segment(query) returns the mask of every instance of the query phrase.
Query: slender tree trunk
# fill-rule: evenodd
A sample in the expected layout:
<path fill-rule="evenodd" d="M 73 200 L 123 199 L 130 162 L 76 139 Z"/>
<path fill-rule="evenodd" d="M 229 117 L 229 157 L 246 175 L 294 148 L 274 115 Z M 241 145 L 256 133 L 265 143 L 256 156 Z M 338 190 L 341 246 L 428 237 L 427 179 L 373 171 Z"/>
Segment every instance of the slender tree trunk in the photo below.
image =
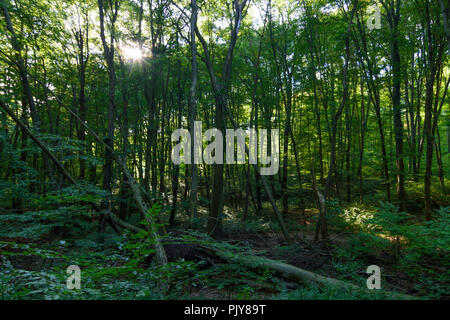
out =
<path fill-rule="evenodd" d="M 369 104 L 366 109 L 364 101 L 364 91 L 363 82 L 361 78 L 361 124 L 360 143 L 359 158 L 359 162 L 357 172 L 359 179 L 360 199 L 360 203 L 363 203 L 364 196 L 363 179 L 363 173 L 362 175 L 363 167 L 363 160 L 365 140 L 365 135 L 367 126 L 370 104 Z"/>
<path fill-rule="evenodd" d="M 450 5 L 448 1 L 444 0 L 440 0 L 440 4 L 441 8 L 443 23 L 446 36 L 447 39 L 448 51 L 450 54 L 450 25 L 449 21 L 450 13 Z"/>
<path fill-rule="evenodd" d="M 105 161 L 102 188 L 111 194 L 112 167 L 112 151 L 114 148 L 114 130 L 115 126 L 114 122 L 115 114 L 115 95 L 116 79 L 114 63 L 115 29 L 114 31 L 118 11 L 119 3 L 118 1 L 114 1 L 114 7 L 109 8 L 110 14 L 110 43 L 108 44 L 106 40 L 104 16 L 106 11 L 103 0 L 98 0 L 100 23 L 100 34 L 104 51 L 104 54 L 108 69 L 108 78 L 109 82 L 108 97 L 109 101 L 108 114 L 107 137 L 104 142 L 108 147 L 105 151 Z M 104 233 L 105 223 L 105 217 L 102 213 L 99 223 L 99 231 Z M 109 207 L 111 208 L 111 203 L 109 203 Z"/>
<path fill-rule="evenodd" d="M 197 219 L 197 204 L 198 182 L 198 168 L 195 162 L 195 153 L 200 150 L 195 150 L 195 143 L 194 143 L 196 135 L 201 135 L 201 132 L 197 133 L 196 131 L 195 120 L 197 112 L 197 107 L 196 92 L 198 71 L 197 58 L 197 49 L 195 37 L 195 29 L 197 22 L 197 13 L 198 9 L 196 0 L 191 0 L 192 13 L 190 29 L 191 43 L 191 52 L 192 74 L 192 81 L 190 91 L 190 116 L 191 140 L 191 163 L 192 173 L 190 197 L 190 212 L 192 219 Z"/>
<path fill-rule="evenodd" d="M 425 214 L 426 220 L 431 220 L 431 190 L 432 168 L 432 160 L 435 141 L 434 136 L 434 129 L 432 124 L 433 118 L 433 102 L 434 92 L 433 90 L 439 65 L 440 55 L 442 52 L 442 48 L 439 53 L 435 54 L 435 37 L 433 37 L 431 26 L 431 20 L 428 0 L 425 3 L 425 13 L 426 35 L 428 42 L 427 52 L 428 72 L 426 87 L 425 108 L 424 131 L 426 142 L 426 163 L 424 183 L 425 199 Z"/>
<path fill-rule="evenodd" d="M 79 114 L 81 121 L 86 122 L 86 118 L 87 108 L 85 88 L 86 86 L 86 71 L 87 65 L 89 58 L 89 21 L 87 12 L 86 10 L 84 22 L 85 26 L 85 30 L 83 30 L 81 25 L 78 26 L 78 30 L 74 32 L 78 48 L 78 64 L 77 62 L 80 89 L 79 87 Z M 79 175 L 80 179 L 85 179 L 86 163 L 83 157 L 88 151 L 85 145 L 86 135 L 84 128 L 82 126 L 78 126 L 78 133 L 77 131 L 78 138 L 81 142 L 82 146 L 82 149 L 79 153 L 80 157 L 79 161 L 80 171 Z"/>
<path fill-rule="evenodd" d="M 227 108 L 227 96 L 228 84 L 230 77 L 234 50 L 238 36 L 239 29 L 242 21 L 244 10 L 247 4 L 247 0 L 238 1 L 234 0 L 233 4 L 234 12 L 234 22 L 231 27 L 231 39 L 230 39 L 227 53 L 223 67 L 220 83 L 217 80 L 210 56 L 210 51 L 206 42 L 197 27 L 195 25 L 195 32 L 202 45 L 205 57 L 204 59 L 210 78 L 216 106 L 215 121 L 216 128 L 225 133 L 225 124 L 224 109 Z M 222 232 L 222 219 L 224 200 L 223 175 L 223 163 L 216 163 L 212 166 L 214 167 L 213 188 L 212 201 L 207 228 L 208 234 L 217 235 Z"/>

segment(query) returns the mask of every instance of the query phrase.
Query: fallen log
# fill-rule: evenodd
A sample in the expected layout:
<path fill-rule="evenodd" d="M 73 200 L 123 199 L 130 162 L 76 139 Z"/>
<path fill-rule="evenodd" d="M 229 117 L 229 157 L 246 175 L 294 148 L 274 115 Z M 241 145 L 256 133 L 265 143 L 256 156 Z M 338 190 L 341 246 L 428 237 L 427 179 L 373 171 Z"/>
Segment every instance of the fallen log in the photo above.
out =
<path fill-rule="evenodd" d="M 110 212 L 109 213 L 110 218 L 111 216 L 112 221 L 123 228 L 137 233 L 140 232 L 144 231 L 144 229 L 138 227 L 126 222 L 115 215 L 114 213 Z"/>
<path fill-rule="evenodd" d="M 209 244 L 210 245 L 200 245 L 201 248 L 208 252 L 216 255 L 227 261 L 231 262 L 244 264 L 251 267 L 265 270 L 266 269 L 270 270 L 283 277 L 290 280 L 303 285 L 309 285 L 314 284 L 326 287 L 331 287 L 337 289 L 354 291 L 362 293 L 374 293 L 371 290 L 355 285 L 351 283 L 323 276 L 300 268 L 289 264 L 259 256 L 251 256 L 235 253 L 227 249 Z M 400 293 L 384 291 L 386 294 L 394 299 L 405 299 L 410 300 L 416 298 L 412 296 Z"/>

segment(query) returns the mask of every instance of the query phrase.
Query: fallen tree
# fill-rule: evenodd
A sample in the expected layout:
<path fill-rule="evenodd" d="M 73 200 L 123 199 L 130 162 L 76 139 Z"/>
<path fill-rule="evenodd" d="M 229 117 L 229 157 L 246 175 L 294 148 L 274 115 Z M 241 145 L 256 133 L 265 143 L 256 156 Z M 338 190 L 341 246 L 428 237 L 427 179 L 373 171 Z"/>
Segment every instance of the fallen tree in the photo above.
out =
<path fill-rule="evenodd" d="M 208 253 L 213 254 L 227 261 L 244 264 L 251 267 L 270 270 L 288 279 L 304 285 L 315 284 L 346 290 L 353 290 L 359 292 L 368 292 L 368 290 L 347 282 L 322 276 L 295 266 L 263 257 L 238 254 L 208 241 L 203 242 L 199 241 L 197 243 L 200 248 Z M 28 128 L 1 99 L 0 106 L 19 126 L 50 158 L 55 164 L 59 171 L 72 183 L 78 187 L 78 184 L 65 169 L 64 167 L 40 139 L 35 136 Z M 130 184 L 134 199 L 137 205 L 139 210 L 150 224 L 154 223 L 148 213 L 148 208 L 142 199 L 138 185 L 124 164 L 118 158 L 114 158 L 121 166 Z M 156 256 L 159 264 L 167 264 L 167 257 L 163 246 L 155 229 L 152 228 L 151 233 L 153 237 Z M 122 220 L 111 212 L 106 212 L 112 223 L 119 225 L 134 232 L 138 232 L 144 230 Z M 408 295 L 397 293 L 388 293 L 392 298 L 409 299 L 414 299 L 414 297 Z M 91 203 L 96 211 L 100 210 L 96 204 Z"/>
<path fill-rule="evenodd" d="M 201 244 L 199 245 L 202 249 L 211 254 L 214 254 L 227 261 L 246 265 L 255 268 L 272 271 L 285 278 L 303 285 L 309 285 L 314 284 L 325 287 L 330 287 L 335 289 L 352 291 L 362 293 L 373 293 L 373 291 L 358 286 L 351 283 L 332 278 L 326 277 L 300 268 L 286 263 L 258 256 L 245 255 L 233 252 L 223 247 L 209 243 L 205 245 Z M 386 295 L 394 299 L 415 299 L 415 297 L 401 293 L 385 291 Z"/>

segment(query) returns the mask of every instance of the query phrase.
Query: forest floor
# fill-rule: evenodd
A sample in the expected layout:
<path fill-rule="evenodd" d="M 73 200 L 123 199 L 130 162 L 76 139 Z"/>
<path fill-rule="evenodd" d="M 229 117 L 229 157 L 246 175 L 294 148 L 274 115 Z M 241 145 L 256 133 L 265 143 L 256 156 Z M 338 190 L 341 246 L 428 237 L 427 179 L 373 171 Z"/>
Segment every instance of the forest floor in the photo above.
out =
<path fill-rule="evenodd" d="M 369 265 L 379 265 L 382 271 L 382 291 L 368 296 L 315 286 L 304 286 L 286 279 L 267 270 L 263 272 L 252 267 L 225 262 L 216 257 L 208 257 L 182 248 L 173 254 L 170 247 L 166 247 L 170 263 L 165 270 L 158 269 L 150 257 L 153 250 L 148 246 L 142 246 L 143 241 L 130 236 L 117 236 L 110 227 L 101 236 L 96 231 L 96 220 L 90 221 L 74 235 L 74 226 L 60 225 L 54 226 L 37 236 L 31 236 L 34 227 L 27 221 L 16 221 L 9 224 L 16 229 L 25 228 L 22 233 L 7 232 L 7 224 L 0 225 L 0 284 L 0 297 L 4 299 L 230 299 L 387 299 L 387 291 L 395 291 L 418 297 L 449 299 L 450 278 L 445 257 L 442 261 L 425 254 L 420 256 L 420 262 L 413 260 L 414 268 L 405 269 L 405 257 L 409 257 L 408 241 L 401 238 L 377 234 L 363 234 L 351 225 L 339 222 L 333 214 L 330 218 L 329 240 L 314 241 L 314 229 L 317 218 L 317 209 L 313 208 L 302 210 L 293 207 L 285 217 L 291 237 L 291 244 L 287 244 L 266 207 L 260 217 L 244 222 L 230 215 L 224 220 L 223 233 L 215 242 L 232 246 L 236 251 L 255 256 L 260 256 L 283 262 L 327 277 L 341 280 L 365 287 L 368 275 L 366 271 Z M 76 292 L 65 289 L 66 266 L 76 264 L 81 266 L 84 289 Z M 187 230 L 181 215 L 176 227 L 167 229 L 179 234 L 181 230 Z M 159 285 L 166 280 L 170 287 L 161 292 Z M 201 210 L 200 222 L 206 220 L 205 210 Z M 361 216 L 367 212 L 359 208 L 356 215 Z M 233 212 L 232 208 L 227 208 L 228 213 Z M 191 236 L 199 234 L 194 231 Z"/>

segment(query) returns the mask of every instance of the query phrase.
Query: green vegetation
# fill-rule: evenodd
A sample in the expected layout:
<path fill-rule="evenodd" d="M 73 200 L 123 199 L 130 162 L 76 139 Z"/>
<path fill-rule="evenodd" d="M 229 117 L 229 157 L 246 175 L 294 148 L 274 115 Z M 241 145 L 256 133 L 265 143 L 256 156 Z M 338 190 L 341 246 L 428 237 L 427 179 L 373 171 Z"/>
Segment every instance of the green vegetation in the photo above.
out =
<path fill-rule="evenodd" d="M 448 188 L 450 157 L 449 59 L 450 41 L 449 6 L 442 0 L 304 0 L 300 1 L 146 0 L 0 0 L 0 299 L 320 299 L 450 299 L 450 196 Z M 271 163 L 251 163 L 251 140 L 246 140 L 245 164 L 195 162 L 194 150 L 218 143 L 213 156 L 238 154 L 238 147 L 218 146 L 224 141 L 226 129 L 279 131 L 279 137 L 268 135 L 267 152 L 275 157 Z M 184 162 L 177 163 L 172 155 L 176 145 L 171 133 L 184 128 L 194 142 L 196 121 L 202 121 L 203 133 L 213 127 L 225 134 L 183 149 Z M 368 290 L 368 266 L 381 268 L 381 289 Z M 69 266 L 80 267 L 80 289 L 69 289 L 73 274 L 67 271 Z M 263 168 L 276 167 L 275 174 L 264 175 Z M 368 24 L 374 16 L 380 27 Z"/>

